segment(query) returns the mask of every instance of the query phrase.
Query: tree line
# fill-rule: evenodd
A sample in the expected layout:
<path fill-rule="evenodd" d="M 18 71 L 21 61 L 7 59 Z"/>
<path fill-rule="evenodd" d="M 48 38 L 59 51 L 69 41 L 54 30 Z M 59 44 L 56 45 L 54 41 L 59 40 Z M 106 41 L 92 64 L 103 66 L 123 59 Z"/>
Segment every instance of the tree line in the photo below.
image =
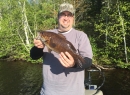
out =
<path fill-rule="evenodd" d="M 64 0 L 64 2 L 67 2 L 72 3 L 76 9 L 75 16 L 75 20 L 74 27 L 77 29 L 84 31 L 89 37 L 92 47 L 94 56 L 93 57 L 93 63 L 95 64 L 117 66 L 122 68 L 126 68 L 130 69 L 130 43 L 129 39 L 130 33 L 130 1 L 128 0 L 74 0 L 76 1 L 70 0 Z M 33 45 L 33 40 L 36 36 L 37 34 L 37 30 L 41 30 L 52 29 L 57 27 L 57 18 L 58 8 L 59 4 L 63 3 L 63 1 L 59 0 L 1 0 L 0 3 L 0 59 L 11 60 L 9 61 L 16 60 L 24 60 L 33 63 L 38 63 L 43 61 L 40 59 L 36 61 L 31 59 L 29 55 L 30 50 Z"/>

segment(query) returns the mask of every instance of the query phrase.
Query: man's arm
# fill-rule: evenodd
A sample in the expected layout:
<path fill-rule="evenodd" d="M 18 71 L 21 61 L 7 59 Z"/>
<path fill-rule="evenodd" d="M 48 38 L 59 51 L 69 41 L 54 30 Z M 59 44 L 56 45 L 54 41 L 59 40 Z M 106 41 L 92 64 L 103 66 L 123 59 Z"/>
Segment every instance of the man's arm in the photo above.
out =
<path fill-rule="evenodd" d="M 40 40 L 34 39 L 34 43 L 33 41 L 34 45 L 35 46 L 31 48 L 30 53 L 30 57 L 35 60 L 36 60 L 42 57 L 43 55 L 43 50 L 44 46 Z"/>
<path fill-rule="evenodd" d="M 30 57 L 34 60 L 36 60 L 42 57 L 43 55 L 43 48 L 38 48 L 35 46 L 31 48 L 30 53 Z"/>

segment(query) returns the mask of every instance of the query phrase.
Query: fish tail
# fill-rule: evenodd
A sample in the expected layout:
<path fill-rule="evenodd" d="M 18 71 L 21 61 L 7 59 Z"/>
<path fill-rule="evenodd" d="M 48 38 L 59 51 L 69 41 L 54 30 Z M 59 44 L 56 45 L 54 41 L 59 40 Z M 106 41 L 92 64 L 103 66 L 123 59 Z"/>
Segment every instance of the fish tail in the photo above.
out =
<path fill-rule="evenodd" d="M 78 55 L 77 56 L 77 61 L 78 65 L 82 68 L 82 65 L 86 63 L 85 62 L 84 58 Z"/>

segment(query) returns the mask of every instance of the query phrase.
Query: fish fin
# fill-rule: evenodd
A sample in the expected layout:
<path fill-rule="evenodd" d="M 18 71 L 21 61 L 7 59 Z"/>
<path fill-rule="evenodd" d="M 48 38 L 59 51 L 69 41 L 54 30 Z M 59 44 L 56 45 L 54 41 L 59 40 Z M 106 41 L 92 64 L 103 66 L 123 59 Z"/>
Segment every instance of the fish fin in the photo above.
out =
<path fill-rule="evenodd" d="M 82 67 L 82 63 L 78 58 L 78 63 L 79 67 L 83 68 Z"/>
<path fill-rule="evenodd" d="M 60 33 L 57 34 L 64 39 L 66 39 L 66 37 Z"/>
<path fill-rule="evenodd" d="M 52 51 L 50 48 L 47 48 L 49 53 Z"/>
<path fill-rule="evenodd" d="M 84 58 L 79 55 L 77 55 L 78 66 L 79 65 L 82 69 L 82 64 L 85 64 L 85 62 Z"/>

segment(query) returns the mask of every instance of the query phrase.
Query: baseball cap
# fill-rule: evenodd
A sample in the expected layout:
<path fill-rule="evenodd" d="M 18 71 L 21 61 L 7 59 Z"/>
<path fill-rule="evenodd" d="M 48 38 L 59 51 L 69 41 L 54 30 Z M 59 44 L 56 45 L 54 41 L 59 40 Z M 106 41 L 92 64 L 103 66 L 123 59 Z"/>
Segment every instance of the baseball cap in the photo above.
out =
<path fill-rule="evenodd" d="M 65 11 L 68 11 L 72 13 L 73 15 L 75 11 L 75 10 L 72 4 L 66 3 L 62 3 L 59 8 L 59 13 L 61 13 Z"/>

